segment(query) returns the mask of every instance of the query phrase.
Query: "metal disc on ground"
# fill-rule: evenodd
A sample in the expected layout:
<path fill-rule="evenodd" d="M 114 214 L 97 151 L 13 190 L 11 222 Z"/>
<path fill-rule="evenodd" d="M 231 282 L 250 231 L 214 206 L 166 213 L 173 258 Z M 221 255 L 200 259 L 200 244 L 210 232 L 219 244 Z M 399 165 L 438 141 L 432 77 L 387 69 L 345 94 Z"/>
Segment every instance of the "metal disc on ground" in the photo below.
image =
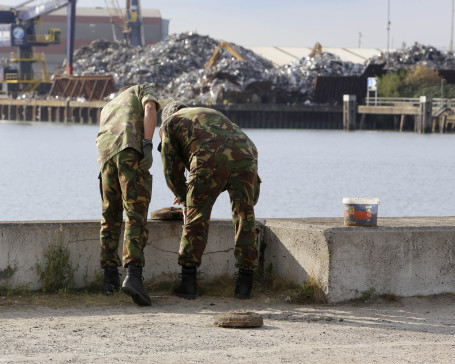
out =
<path fill-rule="evenodd" d="M 162 208 L 162 209 L 151 212 L 151 214 L 150 218 L 153 220 L 183 220 L 183 212 L 182 208 L 170 207 L 166 207 L 168 208 Z"/>
<path fill-rule="evenodd" d="M 214 324 L 217 326 L 231 328 L 248 328 L 263 327 L 263 320 L 262 316 L 256 313 L 252 312 L 226 312 L 228 313 L 219 314 L 215 316 L 214 320 Z"/>

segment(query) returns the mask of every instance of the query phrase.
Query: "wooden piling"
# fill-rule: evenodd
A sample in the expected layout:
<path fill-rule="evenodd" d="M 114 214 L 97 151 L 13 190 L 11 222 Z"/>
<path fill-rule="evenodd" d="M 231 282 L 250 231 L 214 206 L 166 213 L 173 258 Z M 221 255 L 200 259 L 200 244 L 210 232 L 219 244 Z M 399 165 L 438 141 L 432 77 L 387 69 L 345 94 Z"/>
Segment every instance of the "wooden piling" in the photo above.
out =
<path fill-rule="evenodd" d="M 356 125 L 357 105 L 356 95 L 343 95 L 343 127 L 344 131 L 355 130 Z"/>
<path fill-rule="evenodd" d="M 364 114 L 361 114 L 361 116 L 359 128 L 361 130 L 363 130 L 365 126 L 366 114 L 362 113 Z"/>
<path fill-rule="evenodd" d="M 400 124 L 399 131 L 402 132 L 405 124 L 405 119 L 406 115 L 404 114 L 402 114 L 400 120 Z"/>

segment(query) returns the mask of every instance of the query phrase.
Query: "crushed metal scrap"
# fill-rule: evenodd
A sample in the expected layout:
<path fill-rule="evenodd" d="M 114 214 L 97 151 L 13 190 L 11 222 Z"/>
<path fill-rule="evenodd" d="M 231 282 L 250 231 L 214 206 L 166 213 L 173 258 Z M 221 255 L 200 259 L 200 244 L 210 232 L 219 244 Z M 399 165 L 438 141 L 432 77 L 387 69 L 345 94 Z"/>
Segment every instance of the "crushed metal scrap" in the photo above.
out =
<path fill-rule="evenodd" d="M 440 51 L 434 47 L 422 45 L 416 42 L 415 44 L 405 49 L 393 51 L 387 55 L 382 53 L 374 57 L 370 58 L 367 62 L 367 64 L 384 64 L 387 69 L 392 70 L 401 70 L 417 66 L 418 65 L 424 65 L 435 68 L 440 69 L 454 68 L 454 56 L 449 53 L 445 53 Z"/>
<path fill-rule="evenodd" d="M 385 64 L 385 55 L 381 54 L 370 59 L 364 64 L 345 62 L 331 53 L 323 52 L 313 57 L 305 57 L 281 67 L 276 67 L 269 61 L 249 50 L 231 43 L 232 48 L 246 61 L 238 59 L 228 50 L 220 47 L 218 60 L 210 67 L 205 67 L 220 42 L 212 38 L 189 32 L 169 36 L 165 41 L 154 45 L 132 48 L 126 45 L 104 40 L 96 40 L 74 52 L 74 75 L 111 74 L 118 89 L 129 84 L 148 83 L 153 85 L 162 98 L 174 98 L 189 103 L 200 104 L 247 103 L 309 103 L 313 101 L 315 80 L 321 76 L 361 76 L 369 64 Z M 448 56 L 433 48 L 416 44 L 410 48 L 388 54 L 387 67 L 391 69 L 401 69 L 424 62 L 435 68 L 453 64 L 453 56 Z M 55 74 L 64 73 L 66 65 L 62 64 Z"/>

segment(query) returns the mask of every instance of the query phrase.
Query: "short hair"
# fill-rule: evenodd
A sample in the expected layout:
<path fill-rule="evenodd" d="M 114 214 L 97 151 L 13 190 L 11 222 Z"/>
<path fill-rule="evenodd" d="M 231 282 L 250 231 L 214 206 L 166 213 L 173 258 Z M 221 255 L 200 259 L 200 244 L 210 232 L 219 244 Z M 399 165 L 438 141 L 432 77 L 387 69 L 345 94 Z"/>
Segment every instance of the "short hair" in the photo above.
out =
<path fill-rule="evenodd" d="M 182 109 L 188 107 L 187 105 L 181 102 L 177 101 L 173 101 L 168 104 L 163 108 L 161 116 L 162 121 L 163 121 L 167 119 L 173 114 Z"/>

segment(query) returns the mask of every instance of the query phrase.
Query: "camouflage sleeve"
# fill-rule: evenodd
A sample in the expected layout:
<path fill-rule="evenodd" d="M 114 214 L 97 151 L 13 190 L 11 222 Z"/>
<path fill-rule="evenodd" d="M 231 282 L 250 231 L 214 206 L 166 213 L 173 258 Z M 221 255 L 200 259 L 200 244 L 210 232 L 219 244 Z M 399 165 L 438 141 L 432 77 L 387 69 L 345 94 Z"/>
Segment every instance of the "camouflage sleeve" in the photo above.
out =
<path fill-rule="evenodd" d="M 161 106 L 155 93 L 151 87 L 147 86 L 145 86 L 143 92 L 143 96 L 141 100 L 142 106 L 145 107 L 145 104 L 149 101 L 154 101 L 156 105 L 156 110 L 157 114 L 160 110 L 161 108 Z"/>
<path fill-rule="evenodd" d="M 185 203 L 186 199 L 186 189 L 185 166 L 178 152 L 178 149 L 173 145 L 166 126 L 161 133 L 161 151 L 163 170 L 166 182 L 168 186 L 175 196 L 179 201 Z"/>

